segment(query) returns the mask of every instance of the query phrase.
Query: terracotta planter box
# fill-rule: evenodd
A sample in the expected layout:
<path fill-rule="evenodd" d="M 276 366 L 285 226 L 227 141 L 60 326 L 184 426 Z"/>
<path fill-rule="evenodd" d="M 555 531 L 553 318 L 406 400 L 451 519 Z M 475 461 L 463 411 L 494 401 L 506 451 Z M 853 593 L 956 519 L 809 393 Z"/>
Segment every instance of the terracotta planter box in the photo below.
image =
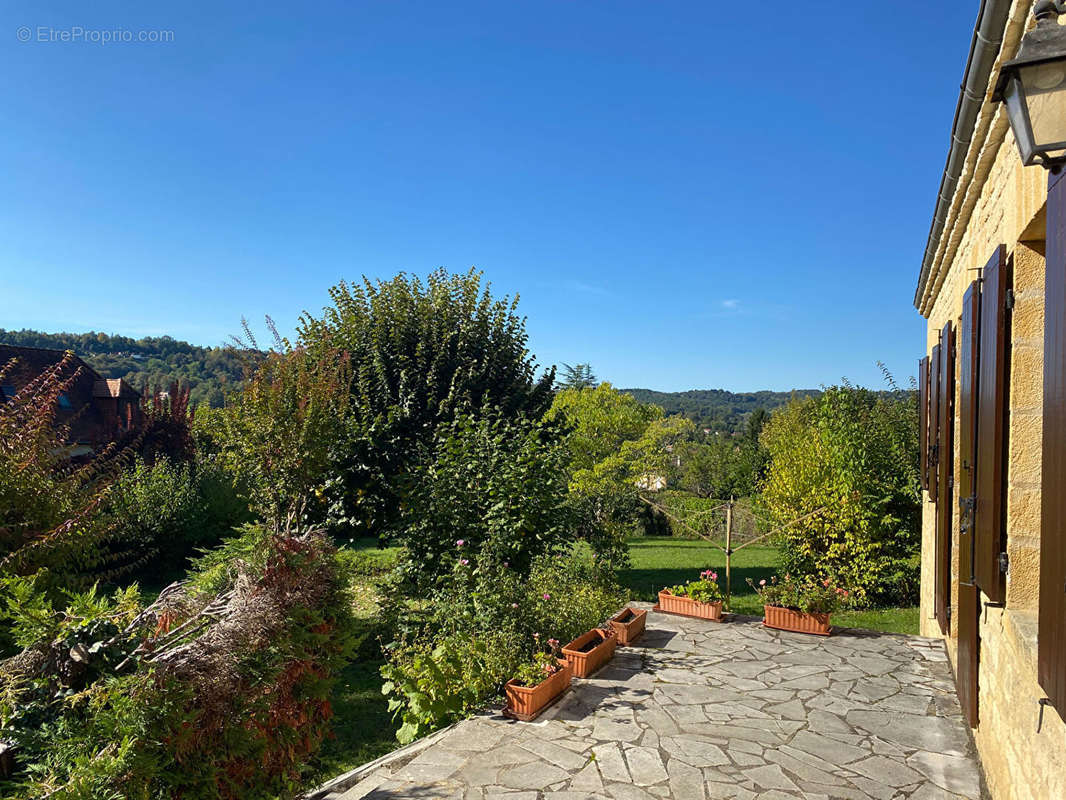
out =
<path fill-rule="evenodd" d="M 664 591 L 659 591 L 659 600 L 658 611 L 677 614 L 721 622 L 722 604 L 721 600 L 711 603 L 701 603 L 687 597 L 676 596 Z"/>
<path fill-rule="evenodd" d="M 646 625 L 647 613 L 646 609 L 625 608 L 608 621 L 610 626 L 615 632 L 619 645 L 626 646 L 630 645 L 644 633 Z"/>
<path fill-rule="evenodd" d="M 580 636 L 562 648 L 562 653 L 569 664 L 574 676 L 581 678 L 586 678 L 598 670 L 614 656 L 617 638 L 613 630 L 607 631 L 597 628 Z"/>
<path fill-rule="evenodd" d="M 535 718 L 570 686 L 572 673 L 569 665 L 566 661 L 559 659 L 560 670 L 540 683 L 533 687 L 517 685 L 513 679 L 504 686 L 507 703 L 503 713 L 511 718 L 523 721 L 529 721 Z"/>
<path fill-rule="evenodd" d="M 830 617 L 829 613 L 806 613 L 792 609 L 774 606 L 764 606 L 764 626 L 781 630 L 829 636 L 831 634 Z"/>

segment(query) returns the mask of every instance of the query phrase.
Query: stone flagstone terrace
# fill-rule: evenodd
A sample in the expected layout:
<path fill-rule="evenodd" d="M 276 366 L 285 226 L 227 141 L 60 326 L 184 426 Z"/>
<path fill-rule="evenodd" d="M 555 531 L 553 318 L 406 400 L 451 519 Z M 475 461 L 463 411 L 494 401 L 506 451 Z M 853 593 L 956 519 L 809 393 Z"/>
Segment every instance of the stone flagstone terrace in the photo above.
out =
<path fill-rule="evenodd" d="M 570 691 L 533 723 L 514 723 L 497 714 L 483 714 L 444 731 L 412 757 L 399 754 L 317 796 L 333 800 L 400 800 L 404 798 L 453 798 L 457 800 L 642 800 L 793 799 L 928 800 L 983 797 L 980 772 L 941 641 L 844 629 L 830 638 L 768 630 L 751 617 L 717 623 L 652 613 L 645 634 L 636 647 L 618 649 L 615 659 L 590 679 L 575 681 Z"/>

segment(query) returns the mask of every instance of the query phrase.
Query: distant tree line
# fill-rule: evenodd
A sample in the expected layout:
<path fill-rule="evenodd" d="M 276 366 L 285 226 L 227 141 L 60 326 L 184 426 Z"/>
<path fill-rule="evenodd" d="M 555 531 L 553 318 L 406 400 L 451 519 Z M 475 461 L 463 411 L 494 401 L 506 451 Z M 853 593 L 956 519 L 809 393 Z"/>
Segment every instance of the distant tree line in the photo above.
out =
<path fill-rule="evenodd" d="M 680 414 L 693 421 L 698 427 L 707 429 L 712 432 L 733 435 L 746 435 L 750 415 L 758 409 L 768 412 L 785 405 L 793 398 L 819 397 L 822 392 L 816 389 L 796 389 L 790 392 L 761 391 L 746 393 L 736 393 L 720 389 L 692 390 L 680 392 L 665 392 L 636 388 L 620 390 L 632 395 L 638 402 L 658 405 L 669 415 Z"/>
<path fill-rule="evenodd" d="M 105 378 L 124 378 L 133 388 L 165 387 L 176 381 L 188 386 L 191 391 L 190 399 L 193 404 L 221 408 L 226 393 L 239 385 L 243 377 L 244 357 L 231 348 L 198 346 L 168 336 L 137 338 L 93 332 L 83 333 L 46 333 L 25 329 L 16 331 L 0 329 L 0 343 L 11 345 L 73 351 Z"/>

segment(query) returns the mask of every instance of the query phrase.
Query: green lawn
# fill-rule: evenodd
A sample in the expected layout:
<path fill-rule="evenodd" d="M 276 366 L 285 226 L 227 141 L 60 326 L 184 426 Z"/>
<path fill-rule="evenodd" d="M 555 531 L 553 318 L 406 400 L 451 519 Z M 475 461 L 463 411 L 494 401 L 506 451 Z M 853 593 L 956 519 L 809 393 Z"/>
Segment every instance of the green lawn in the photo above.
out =
<path fill-rule="evenodd" d="M 324 742 L 315 762 L 316 784 L 389 753 L 399 746 L 394 735 L 398 727 L 387 707 L 387 699 L 381 693 L 382 679 L 379 670 L 383 663 L 379 653 L 373 658 L 359 657 L 344 669 L 334 690 L 331 702 L 334 713 L 331 736 Z M 377 539 L 363 539 L 351 543 L 345 548 L 350 551 L 345 563 L 350 572 L 352 608 L 356 618 L 371 625 L 379 612 L 377 582 L 396 564 L 399 548 L 378 549 Z M 375 652 L 372 642 L 362 652 Z"/>
<path fill-rule="evenodd" d="M 332 724 L 332 736 L 325 741 L 316 760 L 316 768 L 323 779 L 329 779 L 390 752 L 399 746 L 395 738 L 397 728 L 387 707 L 387 700 L 381 693 L 382 679 L 379 672 L 381 662 L 365 662 L 355 661 L 343 671 L 331 700 L 334 713 Z"/>
<path fill-rule="evenodd" d="M 635 600 L 656 601 L 658 590 L 664 587 L 696 579 L 700 571 L 710 568 L 718 570 L 720 585 L 725 583 L 725 554 L 718 548 L 701 540 L 690 540 L 667 537 L 636 537 L 629 540 L 631 568 L 619 573 L 620 581 L 632 591 Z M 780 562 L 778 551 L 773 546 L 753 545 L 734 551 L 732 558 L 732 595 L 731 610 L 736 613 L 762 616 L 762 607 L 756 594 L 746 582 L 747 577 L 756 581 L 777 574 Z M 840 612 L 833 615 L 833 626 L 864 628 L 888 632 L 918 634 L 918 609 L 914 607 Z"/>

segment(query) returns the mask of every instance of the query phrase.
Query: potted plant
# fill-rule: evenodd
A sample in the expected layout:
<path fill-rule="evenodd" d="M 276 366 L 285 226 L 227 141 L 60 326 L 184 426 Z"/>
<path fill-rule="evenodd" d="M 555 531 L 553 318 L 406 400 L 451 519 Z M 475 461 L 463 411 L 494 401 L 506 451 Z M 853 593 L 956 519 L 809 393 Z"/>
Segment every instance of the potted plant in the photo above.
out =
<path fill-rule="evenodd" d="M 757 584 L 749 577 L 748 582 L 757 592 L 764 604 L 764 626 L 782 630 L 822 635 L 831 635 L 830 614 L 849 602 L 850 594 L 848 590 L 835 586 L 828 580 L 818 581 L 812 577 L 795 578 L 786 573 L 780 582 L 776 576 L 772 577 L 769 583 L 764 579 Z"/>
<path fill-rule="evenodd" d="M 609 627 L 595 628 L 578 637 L 562 648 L 562 653 L 569 665 L 574 676 L 581 678 L 585 678 L 594 673 L 613 657 L 617 641 L 616 635 L 613 629 Z"/>
<path fill-rule="evenodd" d="M 608 623 L 615 633 L 619 645 L 628 646 L 635 642 L 643 633 L 646 626 L 647 610 L 627 607 L 610 619 Z"/>
<path fill-rule="evenodd" d="M 559 658 L 559 642 L 555 639 L 548 639 L 548 651 L 537 651 L 531 660 L 521 665 L 514 676 L 505 686 L 506 706 L 504 710 L 505 716 L 522 721 L 529 721 L 535 718 L 570 686 L 572 673 L 570 666 L 566 660 Z"/>
<path fill-rule="evenodd" d="M 722 595 L 717 583 L 717 573 L 711 570 L 701 571 L 699 580 L 666 588 L 659 592 L 659 603 L 655 610 L 721 622 L 722 604 Z"/>

